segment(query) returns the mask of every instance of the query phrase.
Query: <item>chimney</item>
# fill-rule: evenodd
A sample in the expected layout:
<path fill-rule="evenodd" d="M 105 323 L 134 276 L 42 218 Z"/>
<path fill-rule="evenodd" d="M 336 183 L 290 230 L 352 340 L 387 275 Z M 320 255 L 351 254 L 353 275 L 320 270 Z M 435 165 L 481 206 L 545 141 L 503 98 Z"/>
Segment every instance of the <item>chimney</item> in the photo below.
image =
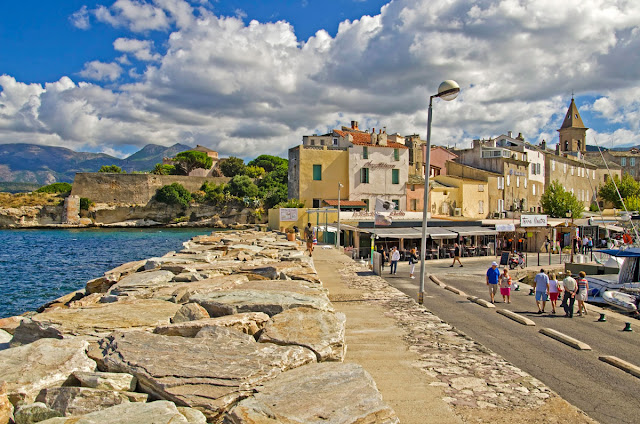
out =
<path fill-rule="evenodd" d="M 546 150 L 546 141 L 543 139 L 540 145 L 540 146 L 542 150 Z"/>
<path fill-rule="evenodd" d="M 524 137 L 523 137 L 522 133 L 519 133 L 517 138 L 515 138 L 521 141 L 524 141 Z"/>
<path fill-rule="evenodd" d="M 512 131 L 508 131 L 507 134 L 508 137 L 511 138 L 512 138 Z"/>
<path fill-rule="evenodd" d="M 351 121 L 351 128 L 355 130 L 359 130 L 358 125 L 358 121 Z"/>
<path fill-rule="evenodd" d="M 556 149 L 555 154 L 559 156 L 560 154 L 560 143 L 559 143 L 557 144 L 556 145 Z"/>

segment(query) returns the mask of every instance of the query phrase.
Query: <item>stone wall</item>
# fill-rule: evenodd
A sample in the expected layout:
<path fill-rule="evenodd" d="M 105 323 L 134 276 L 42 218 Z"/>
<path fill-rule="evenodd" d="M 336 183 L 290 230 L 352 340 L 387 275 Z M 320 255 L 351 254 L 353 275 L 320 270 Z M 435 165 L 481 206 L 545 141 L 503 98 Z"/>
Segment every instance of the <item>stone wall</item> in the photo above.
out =
<path fill-rule="evenodd" d="M 217 184 L 229 182 L 230 178 L 224 177 L 198 177 L 169 175 L 137 174 L 93 173 L 77 173 L 74 180 L 71 195 L 90 199 L 93 203 L 112 203 L 146 205 L 151 199 L 159 188 L 174 183 L 178 183 L 184 186 L 188 191 L 193 192 L 198 190 L 206 180 Z"/>

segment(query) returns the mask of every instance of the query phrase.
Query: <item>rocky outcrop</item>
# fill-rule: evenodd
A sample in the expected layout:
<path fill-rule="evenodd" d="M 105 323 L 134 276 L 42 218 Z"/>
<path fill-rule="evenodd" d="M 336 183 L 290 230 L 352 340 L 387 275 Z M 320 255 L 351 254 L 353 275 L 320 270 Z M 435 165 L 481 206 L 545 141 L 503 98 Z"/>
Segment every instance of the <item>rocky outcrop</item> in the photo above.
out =
<path fill-rule="evenodd" d="M 180 405 L 194 407 L 203 411 L 209 420 L 215 420 L 232 404 L 251 393 L 252 387 L 271 379 L 283 372 L 315 361 L 315 355 L 309 350 L 299 347 L 287 347 L 258 343 L 251 337 L 236 331 L 218 327 L 217 337 L 184 338 L 166 336 L 141 332 L 116 333 L 101 341 L 105 367 L 111 372 L 126 372 L 136 376 L 142 389 L 154 397 L 173 401 Z"/>
<path fill-rule="evenodd" d="M 57 340 L 48 338 L 39 340 L 27 345 L 0 351 L 0 378 L 6 382 L 9 399 L 15 406 L 19 401 L 32 402 L 42 389 L 63 385 L 75 371 L 94 371 L 96 367 L 95 362 L 88 358 L 85 352 L 89 343 L 81 339 L 75 339 Z"/>
<path fill-rule="evenodd" d="M 149 298 L 156 290 L 166 287 L 170 287 L 176 285 L 171 281 L 175 275 L 171 271 L 157 270 L 141 272 L 131 274 L 121 279 L 109 289 L 109 293 L 121 296 L 129 296 L 141 298 Z"/>
<path fill-rule="evenodd" d="M 283 374 L 257 388 L 257 393 L 251 397 L 243 400 L 226 415 L 226 422 L 233 424 L 305 423 L 318 422 L 342 424 L 371 423 L 400 423 L 393 410 L 384 404 L 372 378 L 361 366 L 353 364 L 323 363 L 305 366 Z"/>
<path fill-rule="evenodd" d="M 135 402 L 146 402 L 148 395 L 141 393 L 128 392 L 80 387 L 55 387 L 41 390 L 35 401 L 44 403 L 47 407 L 60 413 L 64 416 L 70 416 L 83 415 L 124 403 Z"/>

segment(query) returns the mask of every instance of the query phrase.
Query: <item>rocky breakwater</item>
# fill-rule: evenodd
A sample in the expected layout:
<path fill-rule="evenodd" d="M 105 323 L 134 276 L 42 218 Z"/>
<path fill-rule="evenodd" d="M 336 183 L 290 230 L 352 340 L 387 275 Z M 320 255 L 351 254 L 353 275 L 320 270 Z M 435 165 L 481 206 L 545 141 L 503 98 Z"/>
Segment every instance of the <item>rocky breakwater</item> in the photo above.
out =
<path fill-rule="evenodd" d="M 385 405 L 370 375 L 358 365 L 342 363 L 346 352 L 344 315 L 335 312 L 310 258 L 303 255 L 302 247 L 274 233 L 242 231 L 198 236 L 183 244 L 185 249 L 156 258 L 124 264 L 87 283 L 85 291 L 72 293 L 44 306 L 39 313 L 0 321 L 0 326 L 11 338 L 8 349 L 0 350 L 0 423 L 204 423 L 398 423 L 394 410 Z"/>

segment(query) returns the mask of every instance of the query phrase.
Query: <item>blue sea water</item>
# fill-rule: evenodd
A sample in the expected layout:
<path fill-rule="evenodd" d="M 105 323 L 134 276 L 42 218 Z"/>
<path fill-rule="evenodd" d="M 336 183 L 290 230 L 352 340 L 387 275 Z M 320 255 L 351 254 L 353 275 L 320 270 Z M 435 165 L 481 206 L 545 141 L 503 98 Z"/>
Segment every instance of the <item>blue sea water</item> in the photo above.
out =
<path fill-rule="evenodd" d="M 123 263 L 163 255 L 169 251 L 182 249 L 182 243 L 197 235 L 208 234 L 213 230 L 204 228 L 191 229 L 163 229 L 104 229 L 0 230 L 0 318 L 16 315 L 36 309 L 46 302 L 73 291 L 83 288 L 88 280 L 102 276 L 107 271 Z"/>

